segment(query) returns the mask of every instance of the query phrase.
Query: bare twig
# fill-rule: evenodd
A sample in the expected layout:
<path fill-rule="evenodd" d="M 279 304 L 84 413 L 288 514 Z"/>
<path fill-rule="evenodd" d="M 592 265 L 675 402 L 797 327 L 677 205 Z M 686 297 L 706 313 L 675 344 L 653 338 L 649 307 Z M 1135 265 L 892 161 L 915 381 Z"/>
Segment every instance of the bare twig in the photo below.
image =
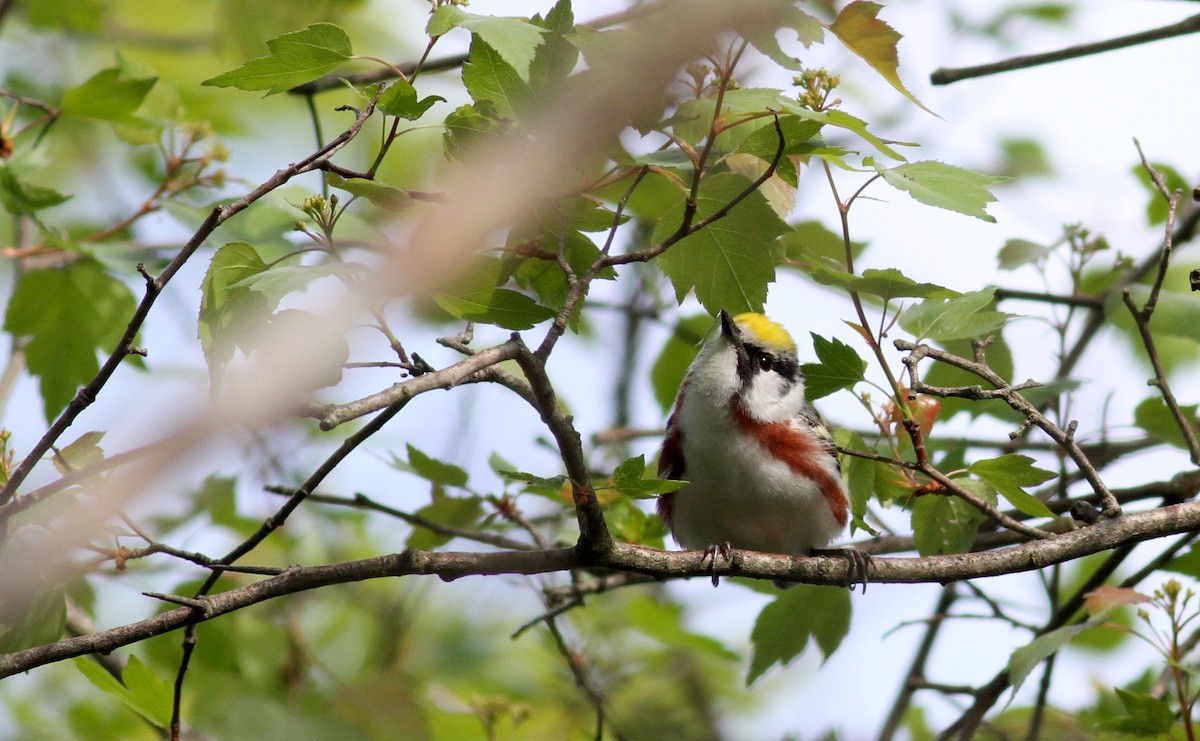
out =
<path fill-rule="evenodd" d="M 1200 30 L 1200 15 L 1195 15 L 1176 23 L 1159 28 L 1097 42 L 1073 46 L 1050 52 L 1019 56 L 993 63 L 963 68 L 942 68 L 934 71 L 929 77 L 933 85 L 944 85 L 963 80 L 1042 65 L 1087 56 L 1194 33 Z"/>

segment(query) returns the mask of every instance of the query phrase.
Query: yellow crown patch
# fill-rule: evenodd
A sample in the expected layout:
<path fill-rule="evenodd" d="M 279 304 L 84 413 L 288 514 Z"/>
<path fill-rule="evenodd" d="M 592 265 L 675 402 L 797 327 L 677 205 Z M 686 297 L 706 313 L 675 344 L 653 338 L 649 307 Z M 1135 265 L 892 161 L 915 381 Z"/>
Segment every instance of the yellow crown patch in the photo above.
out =
<path fill-rule="evenodd" d="M 765 348 L 795 352 L 797 348 L 796 344 L 788 332 L 779 324 L 759 313 L 748 312 L 734 316 L 734 322 L 742 330 L 746 337 Z"/>

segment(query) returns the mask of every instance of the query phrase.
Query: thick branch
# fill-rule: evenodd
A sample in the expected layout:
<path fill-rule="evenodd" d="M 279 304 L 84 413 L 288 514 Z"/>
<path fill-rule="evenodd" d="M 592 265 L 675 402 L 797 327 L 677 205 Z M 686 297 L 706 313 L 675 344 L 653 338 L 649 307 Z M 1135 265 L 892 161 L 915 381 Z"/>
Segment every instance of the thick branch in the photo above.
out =
<path fill-rule="evenodd" d="M 330 565 L 290 568 L 280 575 L 217 594 L 194 598 L 201 607 L 183 607 L 128 625 L 0 656 L 0 678 L 87 653 L 105 652 L 278 597 L 320 587 L 377 578 L 433 574 L 446 581 L 472 575 L 533 574 L 565 571 L 591 565 L 668 578 L 699 577 L 711 579 L 711 564 L 700 551 L 669 552 L 616 542 L 607 554 L 601 554 L 590 564 L 583 562 L 578 548 L 515 552 L 431 552 L 413 551 Z M 1034 570 L 1122 546 L 1200 528 L 1200 504 L 1188 503 L 1130 514 L 1048 539 L 990 552 L 916 558 L 873 558 L 871 582 L 888 583 L 941 583 Z M 835 556 L 797 557 L 734 550 L 721 572 L 725 575 L 843 586 L 848 576 L 846 559 Z"/>

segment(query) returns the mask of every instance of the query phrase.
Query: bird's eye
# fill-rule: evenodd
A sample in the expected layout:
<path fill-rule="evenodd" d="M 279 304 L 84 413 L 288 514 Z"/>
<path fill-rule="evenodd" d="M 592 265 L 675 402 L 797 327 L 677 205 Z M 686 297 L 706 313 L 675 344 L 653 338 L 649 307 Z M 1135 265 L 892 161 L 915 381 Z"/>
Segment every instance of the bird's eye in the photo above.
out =
<path fill-rule="evenodd" d="M 765 372 L 771 370 L 773 365 L 773 359 L 768 355 L 764 353 L 761 353 L 756 355 L 754 360 L 760 371 Z"/>

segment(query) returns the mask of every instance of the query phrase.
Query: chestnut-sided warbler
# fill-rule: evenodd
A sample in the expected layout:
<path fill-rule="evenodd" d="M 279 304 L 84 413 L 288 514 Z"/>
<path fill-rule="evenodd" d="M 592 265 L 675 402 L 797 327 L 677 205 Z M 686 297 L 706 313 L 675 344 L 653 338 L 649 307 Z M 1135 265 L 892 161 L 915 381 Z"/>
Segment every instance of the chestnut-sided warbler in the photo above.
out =
<path fill-rule="evenodd" d="M 714 585 L 717 580 L 717 552 L 728 560 L 730 548 L 791 555 L 807 555 L 825 546 L 846 527 L 851 506 L 831 434 L 807 399 L 795 342 L 783 327 L 759 313 L 744 313 L 733 317 L 721 309 L 719 329 L 710 334 L 686 374 L 677 395 L 660 454 L 659 477 L 689 481 L 687 486 L 658 498 L 657 510 L 678 543 L 686 549 L 704 549 L 712 562 Z M 865 562 L 849 553 L 852 580 L 859 566 L 865 584 Z"/>

